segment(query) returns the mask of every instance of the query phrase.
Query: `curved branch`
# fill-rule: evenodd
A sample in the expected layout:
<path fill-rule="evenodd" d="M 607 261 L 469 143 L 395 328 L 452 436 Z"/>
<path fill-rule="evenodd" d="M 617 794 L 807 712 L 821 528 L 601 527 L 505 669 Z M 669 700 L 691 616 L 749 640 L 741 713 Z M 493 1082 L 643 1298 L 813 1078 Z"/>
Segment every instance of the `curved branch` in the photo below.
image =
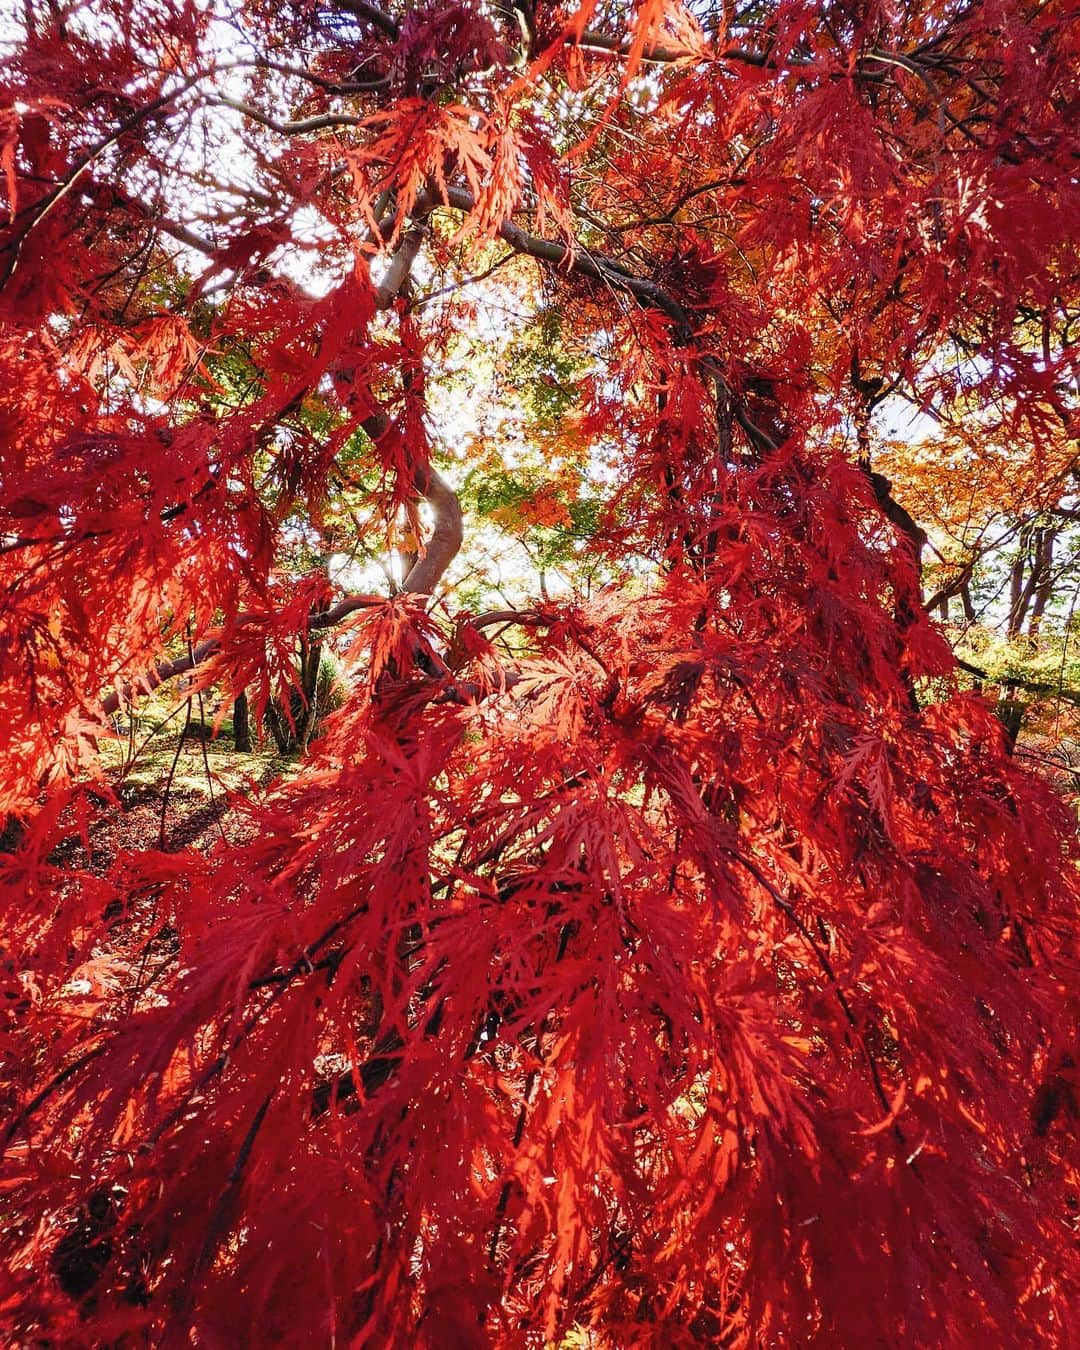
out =
<path fill-rule="evenodd" d="M 284 122 L 274 118 L 246 102 L 222 95 L 206 99 L 207 106 L 226 108 L 239 113 L 246 118 L 280 135 L 290 137 L 341 126 L 364 127 L 366 119 L 353 114 L 341 113 L 329 113 Z"/>
<path fill-rule="evenodd" d="M 175 660 L 161 663 L 153 669 L 142 674 L 135 680 L 126 684 L 121 690 L 115 690 L 102 701 L 102 710 L 110 717 L 118 711 L 122 703 L 128 702 L 133 696 L 152 692 L 165 682 L 189 671 L 206 661 L 220 649 L 220 638 L 209 638 Z"/>
<path fill-rule="evenodd" d="M 423 556 L 413 565 L 403 583 L 402 591 L 420 594 L 431 594 L 460 548 L 463 541 L 463 517 L 459 499 L 447 482 L 431 465 L 419 467 L 414 475 L 414 482 L 418 490 L 435 512 L 435 524 Z"/>
<path fill-rule="evenodd" d="M 395 19 L 376 5 L 365 0 L 336 0 L 337 7 L 369 22 L 391 40 L 396 40 L 400 34 L 400 27 Z"/>
<path fill-rule="evenodd" d="M 500 625 L 542 626 L 546 620 L 535 610 L 521 611 L 510 609 L 494 611 L 488 611 L 477 616 L 471 620 L 471 626 L 478 630 L 489 626 Z"/>
<path fill-rule="evenodd" d="M 431 594 L 463 543 L 463 515 L 457 494 L 431 465 L 417 469 L 413 478 L 417 489 L 434 509 L 435 525 L 423 557 L 412 567 L 402 587 L 403 591 L 424 595 Z M 134 695 L 151 693 L 162 684 L 203 664 L 221 649 L 221 639 L 213 636 L 180 657 L 160 664 L 120 690 L 115 690 L 102 701 L 102 711 L 111 716 Z M 378 599 L 367 594 L 348 594 L 327 610 L 311 615 L 307 622 L 308 632 L 320 631 L 336 625 L 357 611 L 377 603 Z M 363 420 L 364 428 L 375 440 L 389 429 L 389 419 L 382 413 Z M 249 620 L 240 616 L 239 624 Z"/>
<path fill-rule="evenodd" d="M 969 585 L 972 579 L 976 565 L 982 554 L 977 552 L 964 564 L 955 578 L 944 585 L 928 599 L 924 603 L 925 608 L 929 613 L 953 597 L 962 593 L 965 587 Z"/>

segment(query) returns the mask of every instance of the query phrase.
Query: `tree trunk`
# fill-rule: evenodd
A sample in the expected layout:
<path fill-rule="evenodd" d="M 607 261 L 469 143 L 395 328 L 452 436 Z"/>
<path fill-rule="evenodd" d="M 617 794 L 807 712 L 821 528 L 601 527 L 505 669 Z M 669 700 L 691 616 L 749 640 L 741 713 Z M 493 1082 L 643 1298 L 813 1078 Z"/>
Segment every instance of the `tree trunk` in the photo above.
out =
<path fill-rule="evenodd" d="M 278 709 L 271 699 L 267 704 L 265 712 L 265 724 L 269 729 L 279 753 L 287 753 L 290 748 L 290 739 L 288 733 L 288 728 Z"/>
<path fill-rule="evenodd" d="M 1028 562 L 1032 561 L 1032 567 L 1037 569 L 1037 561 L 1028 557 L 1033 547 L 1032 526 L 1023 526 L 1020 532 L 1018 554 L 1012 566 L 1010 577 L 1010 602 L 1007 626 L 1008 637 L 1015 638 L 1020 634 L 1031 602 L 1033 588 L 1030 579 L 1025 583 Z M 1038 554 L 1038 540 L 1034 545 L 1036 559 Z"/>
<path fill-rule="evenodd" d="M 301 690 L 303 697 L 303 702 L 296 719 L 296 740 L 298 748 L 302 751 L 306 750 L 316 723 L 318 711 L 318 680 L 321 661 L 322 641 L 312 637 L 301 657 Z"/>
<path fill-rule="evenodd" d="M 1036 570 L 1033 579 L 1035 584 L 1034 601 L 1029 622 L 1028 630 L 1033 642 L 1037 642 L 1040 626 L 1053 590 L 1053 574 L 1054 548 L 1058 530 L 1048 528 L 1042 532 Z"/>
<path fill-rule="evenodd" d="M 236 751 L 250 753 L 252 749 L 252 744 L 249 709 L 249 705 L 246 691 L 242 690 L 234 701 L 233 713 L 234 740 Z"/>

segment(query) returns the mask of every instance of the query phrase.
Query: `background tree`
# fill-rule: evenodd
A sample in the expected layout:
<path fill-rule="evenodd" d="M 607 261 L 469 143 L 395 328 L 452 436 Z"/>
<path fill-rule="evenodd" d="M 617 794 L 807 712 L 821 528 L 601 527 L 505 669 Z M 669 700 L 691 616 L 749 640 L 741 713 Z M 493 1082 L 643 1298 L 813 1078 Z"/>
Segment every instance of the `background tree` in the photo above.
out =
<path fill-rule="evenodd" d="M 900 397 L 934 413 L 943 432 L 920 451 L 938 471 L 964 431 L 971 457 L 1002 460 L 1023 519 L 1015 539 L 1015 637 L 1051 613 L 1056 509 L 1070 510 L 1068 433 L 1076 304 L 1075 27 L 1059 3 L 485 4 L 57 2 L 18 15 L 3 79 L 0 394 L 0 715 L 5 1024 L 4 1325 L 14 1343 L 531 1345 L 591 1332 L 611 1344 L 1068 1344 L 1076 1291 L 1076 861 L 1069 813 L 1016 759 L 990 704 L 959 686 L 953 654 L 930 616 L 970 563 L 935 540 L 931 480 L 893 472 L 886 415 Z M 245 828 L 206 852 L 93 842 L 118 809 L 98 759 L 112 712 L 173 681 L 288 708 L 320 641 L 342 654 L 349 695 L 295 775 L 234 802 Z M 536 568 L 534 595 L 501 594 L 493 526 Z"/>

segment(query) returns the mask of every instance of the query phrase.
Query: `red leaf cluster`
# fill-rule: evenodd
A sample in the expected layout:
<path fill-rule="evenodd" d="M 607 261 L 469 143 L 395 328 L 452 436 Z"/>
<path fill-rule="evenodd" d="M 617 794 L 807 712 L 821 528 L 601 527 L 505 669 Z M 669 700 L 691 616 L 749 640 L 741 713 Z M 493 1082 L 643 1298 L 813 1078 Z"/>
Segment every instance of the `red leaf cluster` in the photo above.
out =
<path fill-rule="evenodd" d="M 920 604 L 917 532 L 844 439 L 890 379 L 932 400 L 953 380 L 1036 441 L 1064 417 L 1066 352 L 1033 345 L 1030 326 L 1076 293 L 1065 256 L 1076 136 L 1066 110 L 1075 37 L 1059 6 L 777 3 L 697 21 L 698 6 L 498 5 L 237 4 L 238 54 L 221 54 L 221 20 L 195 3 L 101 0 L 31 15 L 1 89 L 0 160 L 8 206 L 0 237 L 0 876 L 0 1091 L 6 1111 L 0 1321 L 10 1344 L 556 1345 L 582 1327 L 617 1345 L 1070 1345 L 1077 1289 L 1077 866 L 1074 823 L 1052 791 L 1019 768 L 987 703 L 955 688 L 951 653 Z M 616 579 L 598 592 L 504 616 L 529 636 L 510 658 L 484 636 L 490 622 L 430 601 L 455 545 L 450 489 L 432 469 L 432 380 L 461 312 L 416 300 L 433 272 L 459 286 L 496 240 L 543 269 L 543 289 L 591 360 L 577 413 L 579 441 L 617 465 L 591 549 Z M 208 849 L 98 848 L 100 824 L 120 811 L 97 760 L 112 711 L 183 672 L 192 691 L 287 693 L 317 631 L 338 631 L 348 696 L 295 774 L 235 806 L 244 827 Z M 426 497 L 436 520 L 403 594 L 339 594 L 319 567 L 291 580 L 284 562 L 319 529 L 326 501 L 361 484 L 379 523 Z M 313 214 L 325 286 L 295 280 Z M 943 346 L 959 330 L 980 377 L 949 374 Z"/>

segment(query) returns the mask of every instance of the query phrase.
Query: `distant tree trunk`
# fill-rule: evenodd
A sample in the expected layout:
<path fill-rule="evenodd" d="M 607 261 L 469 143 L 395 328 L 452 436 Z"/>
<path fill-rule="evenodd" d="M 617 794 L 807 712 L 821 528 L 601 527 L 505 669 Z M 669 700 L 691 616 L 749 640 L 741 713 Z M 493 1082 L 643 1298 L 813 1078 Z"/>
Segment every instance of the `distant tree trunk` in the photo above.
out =
<path fill-rule="evenodd" d="M 1017 555 L 1011 566 L 1010 575 L 1010 594 L 1007 624 L 1007 634 L 1011 638 L 1018 634 L 1024 617 L 1024 585 L 1025 565 L 1030 534 L 1029 527 L 1025 526 L 1020 531 Z"/>
<path fill-rule="evenodd" d="M 269 729 L 279 753 L 286 753 L 290 748 L 289 730 L 287 724 L 272 700 L 266 704 L 265 716 L 265 724 Z"/>
<path fill-rule="evenodd" d="M 1009 684 L 1003 686 L 997 709 L 997 714 L 1005 728 L 1010 754 L 1014 751 L 1023 724 L 1026 708 L 1024 703 L 1020 700 L 1017 686 Z"/>
<path fill-rule="evenodd" d="M 315 728 L 318 716 L 318 687 L 322 653 L 322 642 L 320 638 L 311 638 L 300 652 L 298 673 L 299 679 L 298 685 L 291 687 L 281 701 L 269 700 L 265 713 L 265 722 L 280 753 L 306 750 Z"/>
<path fill-rule="evenodd" d="M 321 660 L 322 645 L 320 641 L 311 640 L 301 659 L 301 690 L 303 701 L 298 713 L 296 723 L 296 742 L 302 752 L 306 749 L 314 729 L 317 716 L 318 678 Z"/>
<path fill-rule="evenodd" d="M 1032 616 L 1035 636 L 1052 587 L 1053 547 L 1057 531 L 1025 525 L 1020 536 L 1020 549 L 1012 568 L 1010 582 L 1010 606 L 1008 620 L 1008 636 L 1014 638 L 1020 635 L 1032 606 L 1032 602 L 1042 591 L 1042 601 Z"/>
<path fill-rule="evenodd" d="M 236 750 L 240 752 L 251 752 L 252 744 L 248 697 L 243 689 L 234 701 L 233 712 L 234 741 Z"/>
<path fill-rule="evenodd" d="M 1036 642 L 1048 602 L 1052 596 L 1054 578 L 1053 574 L 1054 550 L 1057 534 L 1057 530 L 1048 528 L 1042 532 L 1036 568 L 1033 578 L 1035 585 L 1033 606 L 1031 612 L 1028 629 L 1031 638 Z"/>

